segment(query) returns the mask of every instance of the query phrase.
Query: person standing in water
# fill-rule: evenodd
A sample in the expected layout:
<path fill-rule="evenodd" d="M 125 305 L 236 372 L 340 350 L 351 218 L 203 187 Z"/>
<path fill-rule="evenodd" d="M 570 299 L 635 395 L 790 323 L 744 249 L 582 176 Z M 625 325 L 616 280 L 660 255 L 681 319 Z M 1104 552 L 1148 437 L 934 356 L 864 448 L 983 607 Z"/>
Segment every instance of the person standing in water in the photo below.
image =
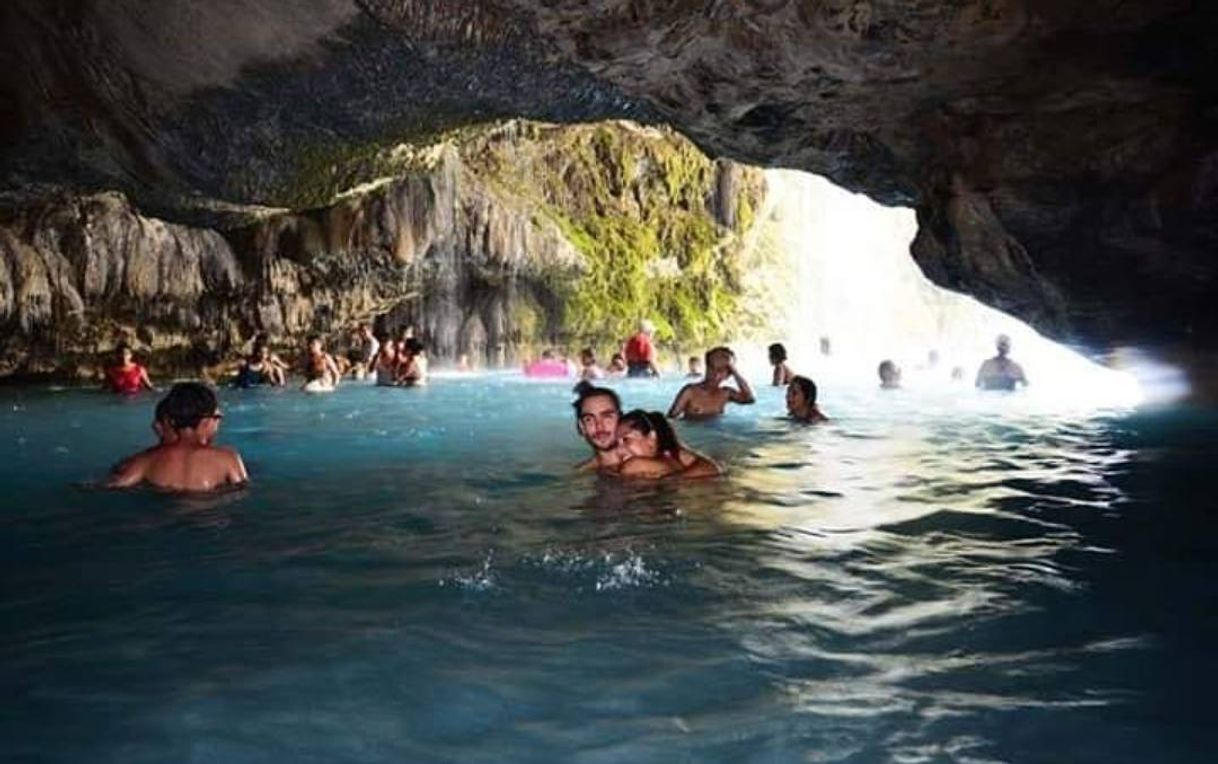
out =
<path fill-rule="evenodd" d="M 576 430 L 593 450 L 593 456 L 575 467 L 581 471 L 595 471 L 605 473 L 615 473 L 622 462 L 622 455 L 618 449 L 617 429 L 621 413 L 620 397 L 610 388 L 597 387 L 586 381 L 581 381 L 575 388 L 577 396 L 573 404 L 576 418 Z"/>
<path fill-rule="evenodd" d="M 380 347 L 380 342 L 373 334 L 368 324 L 364 323 L 358 326 L 351 350 L 351 371 L 355 379 L 363 380 L 372 374 Z"/>
<path fill-rule="evenodd" d="M 627 366 L 627 375 L 631 377 L 645 377 L 658 378 L 660 374 L 656 365 L 656 352 L 651 340 L 654 333 L 654 325 L 646 319 L 639 321 L 638 332 L 627 340 L 623 349 L 623 353 Z"/>
<path fill-rule="evenodd" d="M 734 367 L 734 355 L 729 348 L 720 346 L 712 349 L 705 354 L 706 372 L 702 382 L 687 384 L 679 391 L 668 412 L 667 417 L 704 418 L 723 414 L 728 402 L 746 405 L 755 403 L 755 397 L 748 383 Z M 738 387 L 727 387 L 722 385 L 730 376 Z"/>
<path fill-rule="evenodd" d="M 621 416 L 617 428 L 618 450 L 622 461 L 616 473 L 622 477 L 657 479 L 672 476 L 683 478 L 715 477 L 722 474 L 721 468 L 710 459 L 684 446 L 678 439 L 672 426 L 660 412 L 652 412 L 636 409 Z"/>
<path fill-rule="evenodd" d="M 599 379 L 605 376 L 605 373 L 598 364 L 594 352 L 589 346 L 580 351 L 580 358 L 581 370 L 579 376 L 581 380 L 590 380 Z"/>
<path fill-rule="evenodd" d="M 769 361 L 773 366 L 772 386 L 784 386 L 789 384 L 790 380 L 794 375 L 787 363 L 788 356 L 785 347 L 780 343 L 773 343 L 768 348 Z"/>
<path fill-rule="evenodd" d="M 246 388 L 265 385 L 280 386 L 285 384 L 284 372 L 273 363 L 270 350 L 266 345 L 256 342 L 252 352 L 242 363 L 233 382 L 233 386 L 239 388 Z"/>
<path fill-rule="evenodd" d="M 787 386 L 786 399 L 787 408 L 790 418 L 800 422 L 812 424 L 825 422 L 830 419 L 819 409 L 817 402 L 818 393 L 816 384 L 809 378 L 799 375 L 795 375 Z"/>
<path fill-rule="evenodd" d="M 151 382 L 146 368 L 134 361 L 131 349 L 125 342 L 118 345 L 115 351 L 116 359 L 116 364 L 106 369 L 105 374 L 105 385 L 108 390 L 117 394 L 130 395 L 146 390 L 156 390 Z"/>
<path fill-rule="evenodd" d="M 129 488 L 145 483 L 159 489 L 174 492 L 206 492 L 244 485 L 249 479 L 241 457 L 235 450 L 213 445 L 222 417 L 215 394 L 205 385 L 195 382 L 175 384 L 164 400 L 162 412 L 165 431 L 160 433 L 161 442 L 157 446 L 128 458 L 118 466 L 106 485 L 112 488 Z"/>
<path fill-rule="evenodd" d="M 308 338 L 304 372 L 306 380 L 303 389 L 310 392 L 326 392 L 334 390 L 338 385 L 341 373 L 333 357 L 323 350 L 322 342 L 319 336 L 314 335 Z"/>
<path fill-rule="evenodd" d="M 996 339 L 996 356 L 983 362 L 979 369 L 975 382 L 975 387 L 986 390 L 999 390 L 1014 391 L 1019 384 L 1026 386 L 1028 382 L 1020 365 L 1008 358 L 1010 347 L 1010 338 L 1004 334 L 1000 334 Z"/>

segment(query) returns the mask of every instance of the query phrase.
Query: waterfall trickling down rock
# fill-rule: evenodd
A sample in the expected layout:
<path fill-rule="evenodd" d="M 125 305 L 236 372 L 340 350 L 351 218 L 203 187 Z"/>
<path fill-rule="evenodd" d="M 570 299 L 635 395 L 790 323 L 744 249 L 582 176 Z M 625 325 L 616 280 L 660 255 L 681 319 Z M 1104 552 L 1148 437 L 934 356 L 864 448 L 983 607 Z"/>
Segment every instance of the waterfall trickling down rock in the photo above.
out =
<path fill-rule="evenodd" d="M 876 384 L 876 367 L 882 359 L 891 359 L 904 369 L 908 386 L 972 385 L 979 363 L 994 354 L 995 337 L 1004 333 L 1012 339 L 1012 357 L 1022 365 L 1030 378 L 1029 393 L 1060 398 L 1076 391 L 1090 398 L 1110 396 L 1114 402 L 1129 400 L 1136 390 L 1130 378 L 1104 368 L 1041 335 L 1026 324 L 964 295 L 936 286 L 927 279 L 910 256 L 910 245 L 918 230 L 912 209 L 882 206 L 863 195 L 850 193 L 822 178 L 798 171 L 766 170 L 767 195 L 751 239 L 754 280 L 749 286 L 753 303 L 765 303 L 771 341 L 783 341 L 797 370 L 859 384 Z"/>

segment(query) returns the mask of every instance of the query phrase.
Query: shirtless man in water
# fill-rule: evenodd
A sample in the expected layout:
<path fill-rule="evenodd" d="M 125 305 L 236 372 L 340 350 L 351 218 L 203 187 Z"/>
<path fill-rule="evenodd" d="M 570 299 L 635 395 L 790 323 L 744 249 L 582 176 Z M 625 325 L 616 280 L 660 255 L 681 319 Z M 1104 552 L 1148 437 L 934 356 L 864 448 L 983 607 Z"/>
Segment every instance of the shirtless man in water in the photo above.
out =
<path fill-rule="evenodd" d="M 333 357 L 324 351 L 320 337 L 311 335 L 308 340 L 305 364 L 305 373 L 306 381 L 304 386 L 305 390 L 316 389 L 333 390 L 337 385 L 342 375 Z"/>
<path fill-rule="evenodd" d="M 573 405 L 575 411 L 577 431 L 593 449 L 593 456 L 575 467 L 581 471 L 594 471 L 614 474 L 620 468 L 623 456 L 619 450 L 617 430 L 621 412 L 620 398 L 613 390 L 595 386 L 584 380 L 576 386 L 577 398 Z"/>
<path fill-rule="evenodd" d="M 1006 334 L 1000 334 L 996 340 L 997 355 L 983 362 L 978 372 L 975 382 L 975 387 L 987 390 L 1004 390 L 1011 391 L 1016 389 L 1017 385 L 1027 385 L 1028 381 L 1021 366 L 1008 357 L 1010 349 L 1010 339 Z"/>
<path fill-rule="evenodd" d="M 207 387 L 199 383 L 176 383 L 157 411 L 161 443 L 120 463 L 106 485 L 113 488 L 126 488 L 146 483 L 158 489 L 175 492 L 206 492 L 242 485 L 248 482 L 248 475 L 240 456 L 235 450 L 212 445 L 222 417 L 215 394 Z"/>
<path fill-rule="evenodd" d="M 677 395 L 667 414 L 669 418 L 683 417 L 688 418 L 706 418 L 723 414 L 727 403 L 751 404 L 756 401 L 750 386 L 734 367 L 734 355 L 729 348 L 720 346 L 712 349 L 705 354 L 706 372 L 702 381 L 685 385 Z M 729 377 L 734 380 L 737 388 L 722 386 Z"/>

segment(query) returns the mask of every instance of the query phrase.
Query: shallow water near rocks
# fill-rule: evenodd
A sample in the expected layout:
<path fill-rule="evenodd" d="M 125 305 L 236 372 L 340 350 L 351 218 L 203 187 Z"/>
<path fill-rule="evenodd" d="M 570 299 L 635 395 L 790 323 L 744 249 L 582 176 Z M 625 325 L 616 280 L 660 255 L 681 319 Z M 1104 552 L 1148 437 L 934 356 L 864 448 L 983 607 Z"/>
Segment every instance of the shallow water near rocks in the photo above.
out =
<path fill-rule="evenodd" d="M 93 491 L 75 484 L 100 477 L 117 457 L 149 444 L 153 396 L 126 401 L 84 391 L 0 390 L 3 709 L 0 713 L 4 757 L 17 761 L 417 762 L 422 761 L 1205 761 L 1212 750 L 1215 618 L 1213 489 L 1218 417 L 1209 411 L 1046 411 L 1022 406 L 1019 397 L 956 392 L 822 391 L 832 423 L 810 429 L 781 420 L 782 392 L 770 388 L 717 423 L 680 425 L 683 439 L 726 464 L 728 477 L 709 482 L 629 485 L 570 472 L 587 450 L 574 432 L 569 385 L 501 376 L 440 378 L 423 390 L 350 385 L 327 397 L 286 390 L 224 391 L 221 441 L 241 449 L 255 482 L 248 492 L 203 500 Z M 678 382 L 616 384 L 628 407 L 666 408 Z"/>

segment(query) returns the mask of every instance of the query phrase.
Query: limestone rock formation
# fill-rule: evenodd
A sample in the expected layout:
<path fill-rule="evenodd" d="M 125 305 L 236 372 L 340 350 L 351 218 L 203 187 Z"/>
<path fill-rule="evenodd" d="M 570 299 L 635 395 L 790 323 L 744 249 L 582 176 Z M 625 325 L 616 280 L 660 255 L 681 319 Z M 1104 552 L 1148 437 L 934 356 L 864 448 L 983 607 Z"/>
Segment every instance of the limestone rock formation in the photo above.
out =
<path fill-rule="evenodd" d="M 760 202 L 759 174 L 728 162 L 712 162 L 677 134 L 625 124 L 568 127 L 513 122 L 487 129 L 463 131 L 426 148 L 394 147 L 344 166 L 344 182 L 358 184 L 335 194 L 331 175 L 298 179 L 297 193 L 326 203 L 298 210 L 200 204 L 189 212 L 195 224 L 172 223 L 141 212 L 120 192 L 79 193 L 59 191 L 14 205 L 0 217 L 0 375 L 87 374 L 119 339 L 131 341 L 156 370 L 192 372 L 240 352 L 255 334 L 265 332 L 287 348 L 299 348 L 307 334 L 319 333 L 341 347 L 356 322 L 380 322 L 382 330 L 414 325 L 440 361 L 463 354 L 495 364 L 541 343 L 616 339 L 639 315 L 654 315 L 666 333 L 697 337 L 707 322 L 730 310 L 735 285 L 722 283 L 744 216 Z M 673 284 L 643 282 L 639 274 L 671 260 Z M 615 278 L 639 281 L 623 291 L 608 286 Z"/>
<path fill-rule="evenodd" d="M 451 128 L 516 115 L 562 121 L 625 117 L 669 122 L 713 153 L 753 163 L 809 169 L 886 203 L 916 205 L 924 227 L 912 252 L 933 278 L 1017 313 L 1062 336 L 1107 340 L 1218 338 L 1213 250 L 1218 242 L 1218 112 L 1209 75 L 1217 53 L 1218 7 L 1184 0 L 692 0 L 610 2 L 506 0 L 228 0 L 208 4 L 191 0 L 11 0 L 0 7 L 0 172 L 8 189 L 24 191 L 46 182 L 123 191 L 170 221 L 188 219 L 182 199 L 198 193 L 243 204 L 294 204 L 300 176 L 333 169 L 384 146 Z"/>

